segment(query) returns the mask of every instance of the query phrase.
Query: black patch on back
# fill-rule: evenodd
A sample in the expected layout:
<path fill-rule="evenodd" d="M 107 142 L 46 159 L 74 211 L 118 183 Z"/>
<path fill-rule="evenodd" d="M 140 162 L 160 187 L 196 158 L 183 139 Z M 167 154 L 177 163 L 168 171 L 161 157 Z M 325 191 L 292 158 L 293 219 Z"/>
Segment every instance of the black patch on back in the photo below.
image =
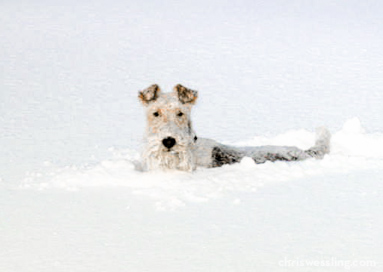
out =
<path fill-rule="evenodd" d="M 266 162 L 267 161 L 275 162 L 276 161 L 297 161 L 299 158 L 290 154 L 285 154 L 271 153 L 267 152 L 267 153 L 253 157 L 254 162 L 257 164 L 261 164 Z"/>
<path fill-rule="evenodd" d="M 232 164 L 240 162 L 243 157 L 239 152 L 233 150 L 225 149 L 224 149 L 220 147 L 214 147 L 212 150 L 212 167 L 220 167 L 223 165 L 228 164 Z"/>
<path fill-rule="evenodd" d="M 269 153 L 265 156 L 266 160 L 274 162 L 277 161 L 296 161 L 297 159 L 297 157 L 292 157 L 294 156 L 288 157 L 288 158 L 280 154 L 270 153 Z"/>

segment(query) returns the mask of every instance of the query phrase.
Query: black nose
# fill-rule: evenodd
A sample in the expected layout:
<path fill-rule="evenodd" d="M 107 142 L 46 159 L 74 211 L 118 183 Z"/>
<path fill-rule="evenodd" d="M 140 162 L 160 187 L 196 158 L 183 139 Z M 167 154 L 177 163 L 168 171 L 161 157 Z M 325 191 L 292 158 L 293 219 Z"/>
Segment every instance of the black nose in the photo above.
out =
<path fill-rule="evenodd" d="M 162 140 L 163 145 L 169 149 L 173 147 L 176 143 L 176 140 L 175 139 L 171 137 L 168 137 Z"/>

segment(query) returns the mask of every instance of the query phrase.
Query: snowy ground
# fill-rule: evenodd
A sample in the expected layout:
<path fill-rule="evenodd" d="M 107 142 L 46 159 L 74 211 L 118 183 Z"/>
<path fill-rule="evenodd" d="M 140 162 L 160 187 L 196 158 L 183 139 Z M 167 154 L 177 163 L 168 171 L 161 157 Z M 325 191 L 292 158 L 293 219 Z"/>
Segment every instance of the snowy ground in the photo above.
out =
<path fill-rule="evenodd" d="M 199 1 L 108 1 L 67 1 L 60 3 L 46 0 L 26 1 L 17 0 L 0 3 L 0 225 L 0 272 L 89 271 L 311 271 L 383 271 L 383 178 L 383 40 L 381 12 L 383 3 L 376 1 Z M 144 124 L 143 110 L 137 100 L 137 91 L 156 82 L 166 91 L 178 83 L 199 90 L 200 98 L 192 116 L 198 135 L 237 145 L 295 145 L 304 149 L 313 144 L 315 126 L 326 125 L 333 133 L 332 152 L 322 160 L 310 160 L 294 163 L 280 162 L 255 165 L 246 157 L 240 164 L 214 169 L 199 169 L 194 173 L 142 173 L 134 170 L 133 162 L 138 159 Z"/>

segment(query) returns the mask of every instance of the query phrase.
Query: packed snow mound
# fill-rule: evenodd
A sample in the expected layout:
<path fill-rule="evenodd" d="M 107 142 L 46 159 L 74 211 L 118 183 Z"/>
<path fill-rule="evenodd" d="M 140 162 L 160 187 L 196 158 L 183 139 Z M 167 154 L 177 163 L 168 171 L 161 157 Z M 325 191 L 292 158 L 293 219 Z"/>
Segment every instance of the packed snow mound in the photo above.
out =
<path fill-rule="evenodd" d="M 300 162 L 268 162 L 256 165 L 251 158 L 244 158 L 241 163 L 210 169 L 199 168 L 195 172 L 191 173 L 177 171 L 157 172 L 142 172 L 135 170 L 135 165 L 139 159 L 139 151 L 127 149 L 123 150 L 111 149 L 111 158 L 102 161 L 95 165 L 70 166 L 62 168 L 56 168 L 48 163 L 41 171 L 28 174 L 19 187 L 23 188 L 35 189 L 60 188 L 70 190 L 75 190 L 85 187 L 123 187 L 130 188 L 134 194 L 143 195 L 154 198 L 175 206 L 182 205 L 186 202 L 202 202 L 221 197 L 231 191 L 254 192 L 259 188 L 268 184 L 313 176 L 320 176 L 326 174 L 349 173 L 383 168 L 383 135 L 379 133 L 371 134 L 365 133 L 357 117 L 347 121 L 341 130 L 335 133 L 332 138 L 330 154 L 325 156 L 323 160 L 312 159 Z M 272 138 L 256 137 L 249 141 L 229 144 L 254 146 L 265 145 L 294 145 L 304 149 L 310 147 L 315 139 L 315 133 L 304 130 L 294 130 Z"/>

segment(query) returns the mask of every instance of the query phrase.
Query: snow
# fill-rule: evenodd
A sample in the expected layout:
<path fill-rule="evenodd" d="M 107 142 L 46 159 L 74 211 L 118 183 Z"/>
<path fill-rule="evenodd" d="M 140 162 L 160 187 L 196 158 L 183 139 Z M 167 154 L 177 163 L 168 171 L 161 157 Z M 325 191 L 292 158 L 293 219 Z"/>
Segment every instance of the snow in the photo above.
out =
<path fill-rule="evenodd" d="M 124 187 L 128 189 L 134 194 L 146 196 L 148 201 L 152 200 L 154 208 L 161 210 L 172 210 L 193 203 L 206 202 L 220 198 L 224 198 L 239 192 L 255 192 L 258 188 L 277 183 L 293 181 L 300 178 L 314 178 L 320 176 L 334 174 L 346 174 L 361 171 L 378 171 L 383 169 L 383 135 L 377 134 L 365 134 L 358 119 L 351 119 L 344 124 L 343 129 L 333 135 L 331 155 L 322 160 L 310 160 L 297 163 L 283 162 L 268 163 L 256 165 L 251 158 L 245 158 L 238 164 L 212 169 L 200 168 L 193 173 L 188 173 L 179 171 L 157 172 L 140 172 L 135 169 L 135 165 L 139 158 L 139 153 L 133 149 L 121 150 L 110 149 L 110 157 L 94 165 L 80 165 L 68 166 L 61 168 L 48 163 L 40 171 L 29 173 L 18 187 L 37 190 L 54 189 L 78 190 L 91 187 Z M 250 146 L 265 145 L 296 145 L 302 148 L 307 148 L 314 143 L 315 133 L 303 130 L 289 132 L 272 138 L 262 138 L 258 137 L 243 144 Z"/>
<path fill-rule="evenodd" d="M 43 0 L 30 2 L 19 0 L 0 4 L 0 139 L 0 272 L 45 271 L 340 271 L 348 268 L 355 271 L 381 271 L 383 259 L 382 179 L 383 171 L 383 67 L 381 15 L 382 4 L 378 1 L 268 1 L 140 1 L 89 1 L 56 3 Z M 178 83 L 199 90 L 199 99 L 193 111 L 193 122 L 198 135 L 234 145 L 292 145 L 307 149 L 314 143 L 315 127 L 325 125 L 333 132 L 331 153 L 322 160 L 254 164 L 250 158 L 244 158 L 241 163 L 214 169 L 198 169 L 195 173 L 172 172 L 138 172 L 134 166 L 139 157 L 144 126 L 143 110 L 137 100 L 137 91 L 156 82 L 167 92 Z"/>

